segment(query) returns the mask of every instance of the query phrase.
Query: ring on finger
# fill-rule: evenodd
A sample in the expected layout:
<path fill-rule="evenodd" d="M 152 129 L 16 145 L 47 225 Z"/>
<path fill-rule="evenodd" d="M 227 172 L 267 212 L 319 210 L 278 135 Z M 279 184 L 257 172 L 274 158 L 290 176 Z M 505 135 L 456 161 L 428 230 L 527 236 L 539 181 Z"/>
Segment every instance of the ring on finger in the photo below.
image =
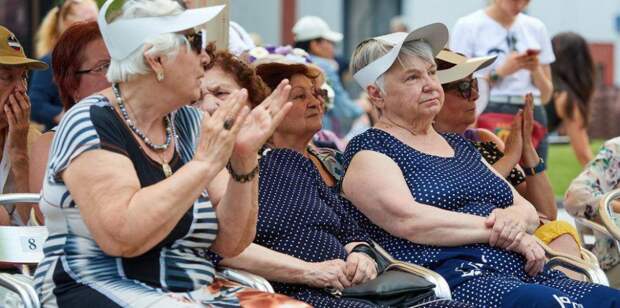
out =
<path fill-rule="evenodd" d="M 229 118 L 225 120 L 223 124 L 223 128 L 226 130 L 230 130 L 234 124 L 234 120 L 235 119 Z"/>

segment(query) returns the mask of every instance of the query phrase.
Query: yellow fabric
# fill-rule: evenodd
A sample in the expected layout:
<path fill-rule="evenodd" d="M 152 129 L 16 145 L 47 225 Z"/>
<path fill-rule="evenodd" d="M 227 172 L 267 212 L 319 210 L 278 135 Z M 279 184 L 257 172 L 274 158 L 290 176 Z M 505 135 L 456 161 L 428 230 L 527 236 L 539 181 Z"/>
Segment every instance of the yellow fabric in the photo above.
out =
<path fill-rule="evenodd" d="M 545 223 L 535 230 L 534 235 L 544 242 L 544 243 L 548 244 L 555 239 L 560 236 L 564 234 L 568 234 L 572 236 L 577 243 L 581 246 L 581 243 L 576 229 L 569 223 L 565 221 L 560 220 L 556 220 Z"/>

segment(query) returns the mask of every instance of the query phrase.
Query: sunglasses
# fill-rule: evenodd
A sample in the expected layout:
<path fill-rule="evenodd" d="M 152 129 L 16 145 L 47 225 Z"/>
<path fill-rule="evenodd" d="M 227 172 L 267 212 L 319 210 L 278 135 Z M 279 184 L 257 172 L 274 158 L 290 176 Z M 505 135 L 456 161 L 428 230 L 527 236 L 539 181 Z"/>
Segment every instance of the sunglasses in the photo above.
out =
<path fill-rule="evenodd" d="M 458 81 L 459 82 L 454 82 L 444 85 L 444 90 L 446 91 L 454 89 L 457 89 L 462 97 L 467 100 L 471 99 L 474 89 L 477 93 L 478 91 L 478 83 L 476 78 L 471 78 L 473 79 Z"/>
<path fill-rule="evenodd" d="M 185 37 L 188 41 L 192 50 L 198 54 L 200 54 L 206 47 L 206 32 L 204 31 L 200 31 L 196 32 L 183 35 L 185 36 Z"/>

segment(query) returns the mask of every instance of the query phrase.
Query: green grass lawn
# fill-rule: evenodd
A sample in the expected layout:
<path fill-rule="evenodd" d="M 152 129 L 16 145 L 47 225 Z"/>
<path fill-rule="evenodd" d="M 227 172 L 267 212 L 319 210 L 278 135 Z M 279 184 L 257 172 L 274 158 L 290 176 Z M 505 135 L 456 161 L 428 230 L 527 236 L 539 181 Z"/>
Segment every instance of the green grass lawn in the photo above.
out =
<path fill-rule="evenodd" d="M 557 197 L 562 197 L 564 194 L 570 183 L 582 170 L 581 166 L 577 160 L 570 144 L 556 144 L 550 145 L 547 163 L 548 173 L 554 192 Z M 592 140 L 590 146 L 594 155 L 599 151 L 600 147 L 604 141 L 602 140 Z"/>

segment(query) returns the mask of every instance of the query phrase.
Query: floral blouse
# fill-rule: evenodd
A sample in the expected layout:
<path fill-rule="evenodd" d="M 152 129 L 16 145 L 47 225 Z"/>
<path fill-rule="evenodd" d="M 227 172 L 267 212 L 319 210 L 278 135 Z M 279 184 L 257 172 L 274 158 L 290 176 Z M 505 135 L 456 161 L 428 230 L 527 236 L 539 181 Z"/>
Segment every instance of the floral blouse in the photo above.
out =
<path fill-rule="evenodd" d="M 568 212 L 575 217 L 580 217 L 595 221 L 600 221 L 598 206 L 599 202 L 605 193 L 619 187 L 620 179 L 620 137 L 616 137 L 605 142 L 595 159 L 590 162 L 579 176 L 572 182 L 567 191 L 564 204 Z M 608 270 L 620 262 L 620 256 L 617 241 L 600 233 L 596 232 L 594 234 L 596 239 L 593 252 L 598 258 L 602 268 Z M 620 217 L 615 216 L 613 220 L 620 224 Z"/>

